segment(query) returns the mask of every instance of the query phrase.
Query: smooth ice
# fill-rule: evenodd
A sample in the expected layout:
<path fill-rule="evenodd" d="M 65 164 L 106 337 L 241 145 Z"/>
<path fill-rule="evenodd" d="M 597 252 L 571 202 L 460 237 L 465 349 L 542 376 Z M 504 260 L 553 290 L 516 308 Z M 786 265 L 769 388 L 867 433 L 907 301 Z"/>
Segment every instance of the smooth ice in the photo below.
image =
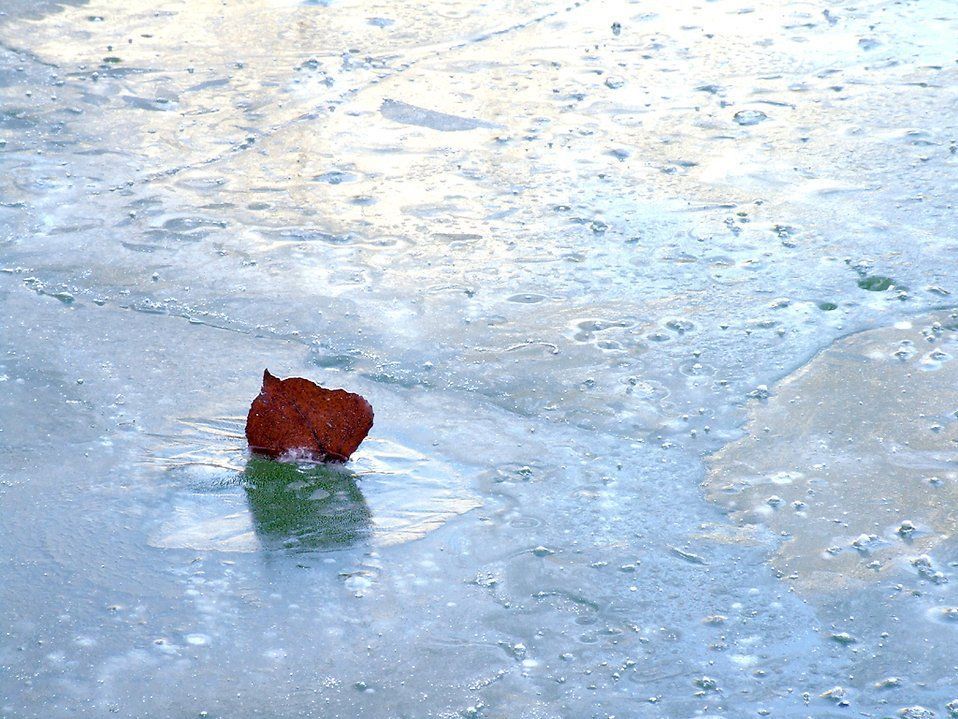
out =
<path fill-rule="evenodd" d="M 958 235 L 958 9 L 951 0 L 583 2 L 375 2 L 270 0 L 7 0 L 0 5 L 0 600 L 0 717 L 308 717 L 669 718 L 958 716 L 958 545 L 958 415 Z M 376 427 L 351 464 L 338 469 L 265 463 L 246 454 L 242 422 L 265 369 L 359 391 L 376 407 Z"/>

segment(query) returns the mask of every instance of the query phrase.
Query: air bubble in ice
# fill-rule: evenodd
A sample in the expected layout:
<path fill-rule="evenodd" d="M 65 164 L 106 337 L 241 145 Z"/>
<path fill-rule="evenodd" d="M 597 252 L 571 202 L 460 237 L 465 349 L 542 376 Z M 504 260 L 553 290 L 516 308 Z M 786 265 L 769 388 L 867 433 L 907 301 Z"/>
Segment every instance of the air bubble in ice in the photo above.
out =
<path fill-rule="evenodd" d="M 768 116 L 764 112 L 757 110 L 742 110 L 735 113 L 734 117 L 734 121 L 741 126 L 751 126 L 756 125 L 766 120 Z"/>

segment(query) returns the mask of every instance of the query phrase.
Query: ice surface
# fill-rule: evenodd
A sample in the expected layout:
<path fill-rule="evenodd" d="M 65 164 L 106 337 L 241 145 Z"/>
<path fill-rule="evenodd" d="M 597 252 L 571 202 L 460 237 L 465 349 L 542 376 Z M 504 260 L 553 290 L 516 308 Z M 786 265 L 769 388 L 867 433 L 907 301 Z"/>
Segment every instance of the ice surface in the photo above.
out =
<path fill-rule="evenodd" d="M 14 717 L 794 717 L 947 715 L 958 694 L 954 505 L 956 221 L 958 11 L 951 0 L 835 2 L 400 2 L 6 0 L 0 8 L 0 550 L 5 561 L 0 583 L 0 715 Z M 363 393 L 377 410 L 374 432 L 345 473 L 258 466 L 245 455 L 240 428 L 265 367 Z"/>

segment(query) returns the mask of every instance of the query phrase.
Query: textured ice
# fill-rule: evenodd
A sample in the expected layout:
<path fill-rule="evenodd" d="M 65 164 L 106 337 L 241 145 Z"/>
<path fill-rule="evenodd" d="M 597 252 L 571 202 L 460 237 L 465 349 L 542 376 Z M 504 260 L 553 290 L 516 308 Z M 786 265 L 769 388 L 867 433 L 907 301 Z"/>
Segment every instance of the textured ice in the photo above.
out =
<path fill-rule="evenodd" d="M 728 717 L 947 716 L 955 705 L 954 421 L 955 186 L 958 84 L 956 6 L 951 0 L 824 2 L 424 2 L 6 0 L 0 8 L 0 588 L 0 715 L 14 717 Z M 360 392 L 376 407 L 375 431 L 343 476 L 312 468 L 251 466 L 238 430 L 265 368 Z"/>

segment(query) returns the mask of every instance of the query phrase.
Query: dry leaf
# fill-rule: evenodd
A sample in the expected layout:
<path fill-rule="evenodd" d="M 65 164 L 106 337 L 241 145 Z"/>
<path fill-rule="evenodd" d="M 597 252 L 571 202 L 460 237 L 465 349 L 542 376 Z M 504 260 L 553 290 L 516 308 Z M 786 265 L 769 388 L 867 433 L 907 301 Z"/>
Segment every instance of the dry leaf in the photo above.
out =
<path fill-rule="evenodd" d="M 279 379 L 265 370 L 261 393 L 254 399 L 247 418 L 246 435 L 249 446 L 253 452 L 275 458 L 288 453 L 296 453 L 322 461 L 345 462 L 365 438 L 373 424 L 373 411 L 371 406 L 362 396 L 339 389 L 329 390 L 303 378 Z"/>

